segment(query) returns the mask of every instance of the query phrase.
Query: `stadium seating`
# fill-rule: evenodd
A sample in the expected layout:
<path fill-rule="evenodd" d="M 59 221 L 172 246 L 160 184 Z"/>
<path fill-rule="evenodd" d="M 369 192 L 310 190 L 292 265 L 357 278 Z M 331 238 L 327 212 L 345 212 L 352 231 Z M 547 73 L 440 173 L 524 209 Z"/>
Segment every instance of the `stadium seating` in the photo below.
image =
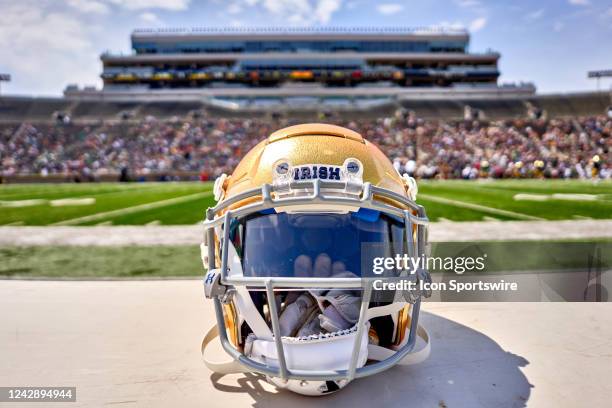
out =
<path fill-rule="evenodd" d="M 67 110 L 73 103 L 69 100 L 58 98 L 1 97 L 0 100 L 0 121 L 27 120 L 38 120 L 49 121 L 53 120 L 53 113 L 60 112 Z"/>
<path fill-rule="evenodd" d="M 118 120 L 74 121 L 19 121 L 0 124 L 0 175 L 5 181 L 104 180 L 115 178 L 126 167 L 137 179 L 211 179 L 223 172 L 229 173 L 246 151 L 280 127 L 310 119 L 297 113 L 287 114 L 270 113 L 260 118 L 251 114 L 229 118 L 193 110 L 188 114 L 176 115 L 188 107 L 197 108 L 197 104 L 174 107 L 159 103 L 138 111 L 139 115 Z M 478 119 L 423 119 L 423 112 L 430 112 L 432 116 L 461 112 L 461 103 L 439 106 L 430 101 L 421 101 L 385 117 L 379 113 L 372 116 L 357 114 L 355 110 L 345 116 L 334 109 L 319 116 L 318 121 L 335 123 L 357 130 L 392 158 L 400 172 L 407 172 L 421 178 L 467 178 L 492 177 L 609 178 L 612 174 L 612 118 L 604 115 L 584 117 L 574 116 L 567 118 L 525 118 L 496 120 L 486 117 Z M 115 105 L 105 112 L 110 115 L 130 106 Z M 166 117 L 153 117 L 154 109 L 162 109 Z M 507 109 L 504 104 L 497 109 Z M 84 109 L 80 112 L 91 114 Z"/>
<path fill-rule="evenodd" d="M 125 102 L 113 102 L 91 101 L 83 101 L 76 104 L 69 112 L 73 120 L 82 118 L 85 119 L 108 119 L 117 118 L 122 113 L 130 113 L 136 110 L 140 107 L 140 104 L 132 102 L 133 103 Z"/>
<path fill-rule="evenodd" d="M 150 116 L 161 118 L 184 117 L 195 111 L 208 110 L 222 117 L 243 117 L 254 114 L 259 116 L 281 110 L 289 117 L 295 116 L 316 118 L 323 112 L 338 110 L 348 117 L 372 117 L 390 115 L 400 106 L 422 118 L 447 120 L 452 119 L 463 119 L 466 106 L 483 113 L 485 118 L 494 119 L 511 119 L 527 116 L 528 104 L 538 107 L 552 117 L 561 117 L 595 115 L 602 114 L 612 103 L 610 95 L 606 92 L 548 95 L 507 98 L 486 97 L 466 98 L 456 98 L 452 97 L 400 99 L 399 104 L 388 98 L 366 98 L 330 97 L 326 98 L 298 97 L 217 98 L 213 100 L 165 101 L 152 100 L 143 102 L 132 101 L 76 100 L 68 98 L 28 98 L 6 97 L 0 98 L 0 121 L 55 121 L 54 114 L 59 112 L 67 114 L 73 121 L 86 120 L 140 118 Z"/>
<path fill-rule="evenodd" d="M 603 92 L 598 93 L 581 93 L 566 95 L 545 95 L 534 98 L 529 98 L 531 102 L 545 110 L 550 116 L 575 116 L 592 114 L 596 112 L 602 114 L 611 103 L 611 97 L 609 93 Z"/>

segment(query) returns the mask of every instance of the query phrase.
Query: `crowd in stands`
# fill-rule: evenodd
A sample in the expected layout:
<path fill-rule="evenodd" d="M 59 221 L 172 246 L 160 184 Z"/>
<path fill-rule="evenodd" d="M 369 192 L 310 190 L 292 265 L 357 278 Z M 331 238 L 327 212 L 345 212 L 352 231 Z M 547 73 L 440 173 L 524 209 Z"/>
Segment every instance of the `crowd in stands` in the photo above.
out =
<path fill-rule="evenodd" d="M 31 174 L 47 175 L 54 174 L 77 175 L 82 178 L 94 180 L 104 174 L 121 174 L 124 179 L 150 174 L 162 176 L 179 172 L 191 173 L 203 180 L 212 179 L 222 173 L 230 173 L 247 151 L 275 130 L 292 123 L 282 120 L 210 118 L 178 118 L 163 121 L 148 117 L 140 120 L 101 122 L 96 124 L 53 123 L 0 124 L 0 175 Z M 612 118 L 604 116 L 567 119 L 518 119 L 494 122 L 473 120 L 443 122 L 422 120 L 410 114 L 399 113 L 393 117 L 368 120 L 332 122 L 357 130 L 368 140 L 377 144 L 393 161 L 398 171 L 420 178 L 592 178 L 612 178 Z"/>

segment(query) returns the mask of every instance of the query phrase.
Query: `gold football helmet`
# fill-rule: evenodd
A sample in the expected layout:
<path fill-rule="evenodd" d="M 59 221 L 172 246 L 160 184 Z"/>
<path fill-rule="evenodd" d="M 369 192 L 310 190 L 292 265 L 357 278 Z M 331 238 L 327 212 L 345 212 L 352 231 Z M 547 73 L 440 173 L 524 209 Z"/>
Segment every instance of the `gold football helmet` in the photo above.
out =
<path fill-rule="evenodd" d="M 431 280 L 426 270 L 392 270 L 384 276 L 388 279 L 408 279 L 415 282 L 413 289 L 395 292 L 375 290 L 373 282 L 382 276 L 372 275 L 372 257 L 425 256 L 427 219 L 423 208 L 415 203 L 417 188 L 415 180 L 399 174 L 385 155 L 374 145 L 352 130 L 325 124 L 303 124 L 279 130 L 257 145 L 242 159 L 231 176 L 221 175 L 213 187 L 218 204 L 207 211 L 202 257 L 207 272 L 204 280 L 205 296 L 214 300 L 217 323 L 206 335 L 202 345 L 205 363 L 211 370 L 221 373 L 253 371 L 264 374 L 273 385 L 307 395 L 321 395 L 339 390 L 354 379 L 380 372 L 396 364 L 411 364 L 426 358 L 429 352 L 429 337 L 418 321 L 421 297 L 428 296 L 417 283 Z M 216 363 L 205 349 L 217 335 L 231 360 Z M 425 343 L 416 351 L 419 336 Z"/>

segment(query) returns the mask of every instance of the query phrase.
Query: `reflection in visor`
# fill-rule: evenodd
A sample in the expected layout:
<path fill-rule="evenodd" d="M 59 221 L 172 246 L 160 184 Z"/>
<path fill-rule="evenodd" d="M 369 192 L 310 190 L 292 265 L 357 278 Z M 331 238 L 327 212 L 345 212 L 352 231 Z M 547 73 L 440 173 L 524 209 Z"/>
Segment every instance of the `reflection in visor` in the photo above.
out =
<path fill-rule="evenodd" d="M 362 243 L 376 243 L 376 256 L 387 257 L 403 252 L 404 244 L 404 222 L 374 210 L 361 209 L 357 211 L 344 214 L 272 213 L 260 213 L 238 221 L 231 226 L 230 238 L 238 254 L 242 259 L 243 276 L 254 277 L 344 277 L 359 276 L 371 274 L 371 264 L 368 271 L 362 271 L 361 258 Z"/>

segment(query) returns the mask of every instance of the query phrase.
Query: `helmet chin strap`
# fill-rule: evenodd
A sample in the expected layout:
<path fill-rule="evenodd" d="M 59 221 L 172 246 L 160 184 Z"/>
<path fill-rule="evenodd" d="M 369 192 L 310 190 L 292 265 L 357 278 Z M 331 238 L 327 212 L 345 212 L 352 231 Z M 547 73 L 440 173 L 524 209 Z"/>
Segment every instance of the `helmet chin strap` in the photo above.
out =
<path fill-rule="evenodd" d="M 273 341 L 273 335 L 270 329 L 253 302 L 249 292 L 245 286 L 238 286 L 234 288 L 236 291 L 233 298 L 239 311 L 241 316 L 246 322 L 251 329 L 255 336 L 259 339 Z"/>
<path fill-rule="evenodd" d="M 273 336 L 271 330 L 255 306 L 253 302 L 247 287 L 238 285 L 235 288 L 234 300 L 242 318 L 244 319 L 257 338 L 273 341 Z M 236 249 L 232 243 L 228 241 L 228 257 L 230 265 L 230 276 L 234 275 L 239 276 L 243 275 L 242 267 Z"/>
<path fill-rule="evenodd" d="M 401 365 L 412 365 L 420 363 L 427 359 L 431 351 L 431 345 L 429 333 L 427 331 L 420 323 L 417 327 L 417 335 L 423 340 L 425 344 L 422 348 L 415 352 L 412 352 L 405 356 L 398 364 Z M 372 360 L 381 361 L 394 355 L 396 351 L 391 349 L 372 344 L 368 344 L 368 359 Z M 408 336 L 404 336 L 404 340 L 400 346 L 404 345 L 407 340 Z"/>
<path fill-rule="evenodd" d="M 417 364 L 427 359 L 431 351 L 431 345 L 429 333 L 422 325 L 418 324 L 417 329 L 417 336 L 421 338 L 425 344 L 422 348 L 415 352 L 410 353 L 401 360 L 398 364 L 405 365 L 410 365 Z M 367 320 L 386 315 L 393 315 L 400 311 L 407 303 L 403 302 L 398 302 L 389 304 L 384 306 L 374 307 L 367 310 L 366 315 Z M 395 349 L 391 349 L 372 344 L 368 344 L 368 359 L 372 360 L 381 361 L 392 356 L 396 352 Z M 402 343 L 394 347 L 398 350 L 409 340 L 406 332 Z M 409 326 L 405 328 L 408 330 Z"/>
<path fill-rule="evenodd" d="M 213 325 L 208 331 L 203 340 L 201 350 L 204 362 L 207 368 L 213 372 L 225 375 L 228 374 L 249 372 L 249 370 L 230 357 L 225 353 L 221 353 L 226 359 L 220 361 L 212 359 L 209 357 L 210 352 L 206 352 L 207 348 L 212 341 L 219 336 L 218 325 Z"/>

